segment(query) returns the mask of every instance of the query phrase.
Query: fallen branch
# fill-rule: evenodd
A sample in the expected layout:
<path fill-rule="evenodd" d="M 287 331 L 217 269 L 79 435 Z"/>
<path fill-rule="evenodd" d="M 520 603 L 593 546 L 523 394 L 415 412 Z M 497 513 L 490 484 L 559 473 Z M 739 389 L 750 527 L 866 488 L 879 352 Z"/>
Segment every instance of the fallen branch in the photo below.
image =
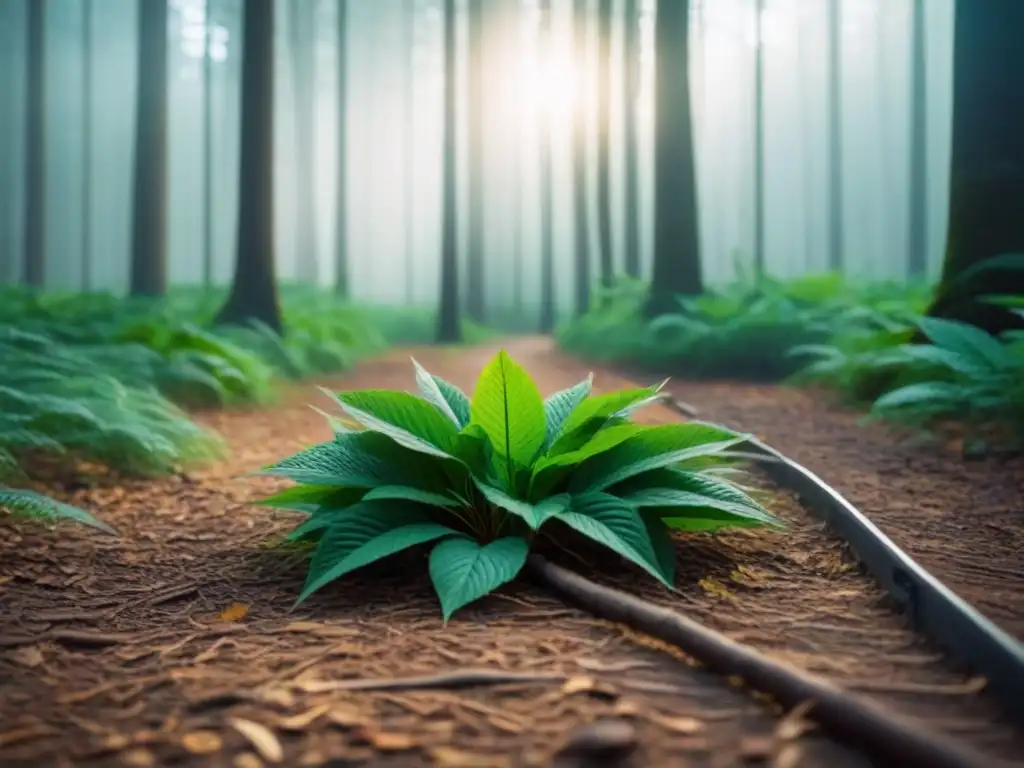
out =
<path fill-rule="evenodd" d="M 567 676 L 560 674 L 538 674 L 507 672 L 498 670 L 476 669 L 469 669 L 455 672 L 395 678 L 358 679 L 327 681 L 313 681 L 296 684 L 306 693 L 318 693 L 340 691 L 383 691 L 437 689 L 456 689 L 480 686 L 564 681 Z"/>
<path fill-rule="evenodd" d="M 837 737 L 888 764 L 907 765 L 927 765 L 933 768 L 976 768 L 998 765 L 993 759 L 981 756 L 943 734 L 931 733 L 862 698 L 839 689 L 827 682 L 762 655 L 673 611 L 653 605 L 626 593 L 594 583 L 537 555 L 532 555 L 528 563 L 529 571 L 536 580 L 553 593 L 604 619 L 622 623 L 679 648 L 721 674 L 740 677 L 753 689 L 770 695 L 788 709 L 810 701 L 815 702 L 806 716 Z"/>

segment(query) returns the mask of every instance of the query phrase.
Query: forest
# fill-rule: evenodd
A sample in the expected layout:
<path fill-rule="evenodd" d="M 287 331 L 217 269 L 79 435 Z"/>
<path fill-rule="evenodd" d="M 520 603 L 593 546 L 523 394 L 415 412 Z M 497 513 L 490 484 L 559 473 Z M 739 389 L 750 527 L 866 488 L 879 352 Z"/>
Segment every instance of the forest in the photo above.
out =
<path fill-rule="evenodd" d="M 0 8 L 0 298 L 0 763 L 7 765 L 421 765 L 456 766 L 595 765 L 1010 765 L 1024 753 L 1024 56 L 1020 0 L 4 0 Z"/>

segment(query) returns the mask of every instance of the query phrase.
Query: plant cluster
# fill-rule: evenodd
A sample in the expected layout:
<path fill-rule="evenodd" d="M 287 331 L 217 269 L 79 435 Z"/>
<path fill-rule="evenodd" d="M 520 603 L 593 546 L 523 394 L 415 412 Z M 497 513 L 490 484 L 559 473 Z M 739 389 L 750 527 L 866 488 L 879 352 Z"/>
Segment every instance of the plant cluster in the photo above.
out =
<path fill-rule="evenodd" d="M 420 396 L 398 391 L 366 390 L 333 394 L 344 416 L 331 419 L 335 437 L 264 469 L 263 474 L 291 479 L 298 484 L 261 502 L 265 505 L 304 512 L 307 516 L 289 535 L 289 541 L 316 543 L 301 601 L 325 585 L 362 566 L 418 545 L 430 544 L 429 572 L 445 617 L 518 576 L 532 548 L 545 541 L 571 548 L 575 536 L 599 544 L 632 562 L 666 585 L 672 585 L 675 559 L 670 530 L 706 531 L 728 526 L 779 526 L 780 521 L 728 479 L 733 449 L 745 436 L 711 424 L 692 422 L 652 426 L 631 422 L 630 413 L 661 398 L 657 386 L 593 395 L 590 378 L 544 399 L 526 371 L 502 351 L 482 371 L 471 399 L 457 387 L 414 364 Z"/>
<path fill-rule="evenodd" d="M 602 296 L 595 308 L 559 329 L 558 341 L 565 350 L 602 362 L 621 362 L 641 367 L 679 371 L 690 377 L 720 377 L 778 381 L 798 371 L 800 363 L 786 354 L 792 347 L 826 343 L 841 334 L 869 333 L 906 327 L 915 312 L 923 310 L 927 296 L 922 289 L 885 283 L 855 285 L 837 275 L 821 275 L 786 281 L 763 278 L 756 283 L 741 282 L 694 297 L 679 297 L 679 310 L 648 321 L 641 314 L 648 290 L 640 281 L 624 281 Z"/>

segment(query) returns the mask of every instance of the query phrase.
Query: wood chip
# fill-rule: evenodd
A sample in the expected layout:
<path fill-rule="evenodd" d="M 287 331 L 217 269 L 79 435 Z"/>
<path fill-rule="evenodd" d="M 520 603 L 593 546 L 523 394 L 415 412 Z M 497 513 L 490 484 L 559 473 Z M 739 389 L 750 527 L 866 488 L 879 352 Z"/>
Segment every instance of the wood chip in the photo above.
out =
<path fill-rule="evenodd" d="M 405 751 L 413 749 L 418 746 L 418 741 L 412 734 L 397 732 L 378 731 L 369 734 L 369 739 L 373 746 L 382 751 Z"/>
<path fill-rule="evenodd" d="M 120 757 L 121 761 L 124 765 L 131 766 L 134 768 L 146 768 L 150 766 L 156 765 L 156 759 L 154 754 L 149 750 L 142 748 L 136 748 L 123 753 Z"/>
<path fill-rule="evenodd" d="M 815 728 L 814 723 L 806 719 L 806 715 L 814 708 L 814 701 L 808 700 L 794 707 L 777 725 L 775 731 L 775 738 L 782 742 L 789 742 L 794 741 Z"/>
<path fill-rule="evenodd" d="M 234 768 L 263 768 L 263 763 L 258 756 L 250 752 L 245 752 L 236 756 L 233 761 Z"/>
<path fill-rule="evenodd" d="M 272 763 L 277 763 L 282 761 L 284 757 L 283 749 L 278 739 L 270 729 L 261 724 L 240 718 L 229 718 L 227 723 L 242 735 L 250 742 L 258 754 L 265 760 Z"/>
<path fill-rule="evenodd" d="M 632 660 L 628 659 L 608 662 L 595 659 L 582 658 L 575 661 L 578 666 L 585 670 L 595 672 L 622 672 L 645 668 L 650 668 L 654 666 L 651 662 L 642 660 Z"/>
<path fill-rule="evenodd" d="M 220 735 L 213 731 L 205 730 L 186 733 L 182 738 L 182 746 L 190 753 L 196 755 L 205 755 L 214 753 L 220 751 L 223 745 Z"/>
<path fill-rule="evenodd" d="M 289 717 L 280 719 L 277 723 L 278 727 L 284 730 L 293 731 L 303 731 L 325 714 L 331 709 L 332 705 L 329 703 L 320 705 L 302 713 Z"/>
<path fill-rule="evenodd" d="M 13 661 L 23 666 L 30 668 L 34 668 L 44 663 L 44 657 L 38 646 L 23 646 L 8 653 L 7 657 Z"/>
<path fill-rule="evenodd" d="M 434 765 L 443 768 L 509 768 L 512 764 L 511 759 L 501 756 L 490 755 L 474 752 L 465 751 L 450 747 L 438 747 L 431 750 L 430 754 Z"/>
<path fill-rule="evenodd" d="M 701 721 L 695 718 L 683 716 L 675 716 L 653 715 L 649 718 L 656 724 L 674 733 L 686 735 L 694 735 L 704 730 L 705 724 Z"/>

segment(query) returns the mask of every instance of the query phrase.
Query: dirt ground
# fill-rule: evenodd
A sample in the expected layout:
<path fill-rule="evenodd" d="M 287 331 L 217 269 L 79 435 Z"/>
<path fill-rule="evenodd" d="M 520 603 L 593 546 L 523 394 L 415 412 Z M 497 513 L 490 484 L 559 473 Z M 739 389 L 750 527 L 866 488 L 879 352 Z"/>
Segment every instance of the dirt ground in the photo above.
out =
<path fill-rule="evenodd" d="M 26 526 L 0 527 L 0 764 L 5 766 L 126 765 L 381 765 L 500 766 L 549 764 L 558 747 L 584 737 L 581 727 L 609 717 L 622 727 L 604 729 L 605 741 L 636 742 L 633 765 L 862 765 L 862 757 L 811 732 L 803 735 L 768 702 L 620 628 L 599 622 L 520 583 L 462 611 L 444 628 L 421 557 L 414 553 L 353 575 L 292 610 L 304 575 L 304 564 L 268 546 L 296 517 L 247 504 L 277 485 L 240 476 L 330 434 L 326 424 L 306 403 L 326 404 L 312 386 L 293 389 L 276 408 L 204 415 L 232 446 L 229 460 L 173 479 L 87 488 L 66 495 L 120 529 L 116 539 L 69 527 L 56 534 Z M 625 565 L 602 578 L 660 603 L 672 605 L 759 649 L 884 700 L 886 704 L 1005 758 L 1024 753 L 1024 738 L 1003 721 L 977 681 L 967 677 L 917 636 L 829 534 L 792 500 L 766 486 L 774 508 L 793 524 L 789 533 L 736 533 L 680 537 L 677 593 L 654 587 Z M 477 668 L 528 677 L 456 690 L 437 681 L 423 690 L 356 690 L 359 681 L 463 672 Z M 547 345 L 527 340 L 509 347 L 547 392 L 574 382 L 587 367 L 552 354 Z M 329 383 L 336 388 L 413 388 L 407 352 L 361 365 L 355 373 Z M 469 389 L 492 349 L 415 352 L 427 368 Z M 610 374 L 598 373 L 598 387 L 621 386 Z M 740 416 L 712 415 L 757 430 Z"/>

